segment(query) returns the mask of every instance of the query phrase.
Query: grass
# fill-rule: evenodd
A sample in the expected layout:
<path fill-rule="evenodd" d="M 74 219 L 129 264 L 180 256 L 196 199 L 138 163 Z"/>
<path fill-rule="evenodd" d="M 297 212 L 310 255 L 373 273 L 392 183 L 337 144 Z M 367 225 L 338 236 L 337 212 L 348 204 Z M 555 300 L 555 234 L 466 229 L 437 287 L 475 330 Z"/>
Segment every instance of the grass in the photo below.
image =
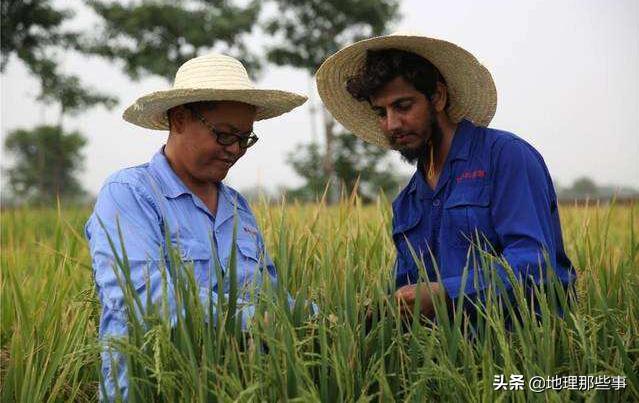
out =
<path fill-rule="evenodd" d="M 233 320 L 233 305 L 221 300 L 217 320 L 205 320 L 210 307 L 203 306 L 192 290 L 192 276 L 184 275 L 175 284 L 184 313 L 174 327 L 170 326 L 161 307 L 149 310 L 142 318 L 131 317 L 131 338 L 113 345 L 126 354 L 132 378 L 131 400 L 139 401 L 454 401 L 639 401 L 639 253 L 637 205 L 617 206 L 561 207 L 565 246 L 579 273 L 577 285 L 578 303 L 565 307 L 563 319 L 553 313 L 553 301 L 565 305 L 566 298 L 549 286 L 539 291 L 542 315 L 537 321 L 525 308 L 509 332 L 504 327 L 503 312 L 490 299 L 482 310 L 474 337 L 460 315 L 448 315 L 445 304 L 439 304 L 438 323 L 402 323 L 395 305 L 381 290 L 388 288 L 394 256 L 390 230 L 390 211 L 387 201 L 364 207 L 354 199 L 335 206 L 313 205 L 256 205 L 254 209 L 282 283 L 299 302 L 287 309 L 282 288 L 267 291 L 256 299 L 259 312 L 269 311 L 268 326 L 259 315 L 246 338 Z M 89 254 L 81 229 L 90 211 L 45 209 L 2 211 L 0 324 L 2 401 L 96 401 L 100 384 L 97 327 L 100 308 L 93 289 Z M 526 380 L 533 376 L 604 375 L 626 376 L 626 387 L 621 390 L 549 390 L 542 393 L 494 390 L 493 380 L 499 375 L 522 374 Z M 367 306 L 375 306 L 379 313 L 367 333 L 365 315 Z M 309 315 L 302 301 L 313 299 L 322 310 L 315 318 Z M 128 303 L 136 304 L 131 294 Z"/>

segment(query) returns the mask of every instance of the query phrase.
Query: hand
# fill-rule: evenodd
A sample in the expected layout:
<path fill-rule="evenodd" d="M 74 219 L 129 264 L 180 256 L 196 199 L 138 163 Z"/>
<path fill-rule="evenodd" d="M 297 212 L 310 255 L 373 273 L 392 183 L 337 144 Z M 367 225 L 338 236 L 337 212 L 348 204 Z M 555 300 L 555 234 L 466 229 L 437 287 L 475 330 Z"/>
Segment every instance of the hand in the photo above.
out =
<path fill-rule="evenodd" d="M 433 318 L 435 314 L 434 305 L 434 299 L 438 293 L 445 292 L 438 282 L 429 282 L 431 283 L 426 283 L 407 285 L 400 288 L 394 293 L 396 300 L 400 307 L 400 311 L 403 316 L 412 316 L 416 302 L 418 303 L 421 314 L 429 318 Z M 420 301 L 417 301 L 418 293 Z"/>
<path fill-rule="evenodd" d="M 253 325 L 257 326 L 260 325 L 264 327 L 262 328 L 266 328 L 269 327 L 270 323 L 270 316 L 267 311 L 264 311 L 261 317 L 257 313 L 252 317 Z"/>
<path fill-rule="evenodd" d="M 384 303 L 384 300 L 376 302 L 373 302 L 370 298 L 364 302 L 364 306 L 366 310 L 364 325 L 366 334 L 367 334 L 372 330 L 373 326 L 373 320 L 375 316 L 377 321 L 381 320 L 382 308 L 380 304 Z"/>

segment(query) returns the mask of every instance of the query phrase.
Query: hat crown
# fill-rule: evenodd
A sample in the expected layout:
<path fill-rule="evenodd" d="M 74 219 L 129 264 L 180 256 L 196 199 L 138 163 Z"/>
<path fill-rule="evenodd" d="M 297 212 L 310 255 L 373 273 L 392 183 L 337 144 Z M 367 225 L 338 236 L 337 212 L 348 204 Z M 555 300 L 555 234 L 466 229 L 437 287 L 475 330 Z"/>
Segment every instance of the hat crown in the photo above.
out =
<path fill-rule="evenodd" d="M 255 87 L 251 81 L 245 68 L 238 60 L 232 57 L 220 54 L 208 54 L 191 59 L 183 64 L 178 70 L 175 76 L 173 89 L 206 89 L 227 89 L 231 90 L 244 89 L 254 89 Z"/>

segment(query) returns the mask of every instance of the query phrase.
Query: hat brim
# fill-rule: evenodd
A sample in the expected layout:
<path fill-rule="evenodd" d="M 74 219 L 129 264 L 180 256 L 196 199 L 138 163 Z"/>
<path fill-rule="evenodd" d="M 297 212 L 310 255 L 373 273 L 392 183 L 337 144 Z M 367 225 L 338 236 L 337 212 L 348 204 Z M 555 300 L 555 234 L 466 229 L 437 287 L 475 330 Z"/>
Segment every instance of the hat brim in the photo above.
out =
<path fill-rule="evenodd" d="M 123 120 L 141 127 L 157 130 L 169 130 L 167 111 L 176 106 L 199 101 L 233 101 L 254 105 L 257 109 L 256 120 L 262 120 L 272 118 L 283 114 L 303 104 L 307 98 L 301 95 L 285 91 L 262 89 L 177 89 L 157 91 L 139 98 L 123 112 Z"/>
<path fill-rule="evenodd" d="M 386 148 L 390 148 L 387 138 L 380 129 L 377 117 L 367 102 L 355 100 L 346 89 L 347 80 L 357 74 L 365 62 L 366 51 L 393 48 L 415 53 L 430 61 L 440 72 L 446 81 L 448 90 L 449 104 L 447 111 L 449 118 L 456 123 L 463 119 L 467 119 L 480 126 L 487 126 L 495 114 L 497 102 L 497 94 L 495 85 L 490 73 L 472 54 L 452 43 L 437 39 L 411 35 L 391 35 L 362 40 L 346 47 L 331 56 L 321 65 L 316 74 L 316 79 L 318 92 L 325 106 L 337 121 L 354 134 L 368 142 Z"/>

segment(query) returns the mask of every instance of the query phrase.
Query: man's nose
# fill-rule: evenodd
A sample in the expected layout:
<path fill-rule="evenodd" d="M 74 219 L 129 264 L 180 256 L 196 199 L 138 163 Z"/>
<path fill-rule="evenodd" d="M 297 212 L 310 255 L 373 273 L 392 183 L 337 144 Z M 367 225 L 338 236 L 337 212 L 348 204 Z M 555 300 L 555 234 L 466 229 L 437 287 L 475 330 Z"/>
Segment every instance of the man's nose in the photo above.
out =
<path fill-rule="evenodd" d="M 233 143 L 224 147 L 226 152 L 227 152 L 234 155 L 232 156 L 236 156 L 239 155 L 242 151 L 242 150 L 239 144 L 239 141 L 237 141 Z"/>
<path fill-rule="evenodd" d="M 390 132 L 395 131 L 401 128 L 401 122 L 400 118 L 397 113 L 391 110 L 387 110 L 386 120 L 387 130 L 388 131 Z"/>

